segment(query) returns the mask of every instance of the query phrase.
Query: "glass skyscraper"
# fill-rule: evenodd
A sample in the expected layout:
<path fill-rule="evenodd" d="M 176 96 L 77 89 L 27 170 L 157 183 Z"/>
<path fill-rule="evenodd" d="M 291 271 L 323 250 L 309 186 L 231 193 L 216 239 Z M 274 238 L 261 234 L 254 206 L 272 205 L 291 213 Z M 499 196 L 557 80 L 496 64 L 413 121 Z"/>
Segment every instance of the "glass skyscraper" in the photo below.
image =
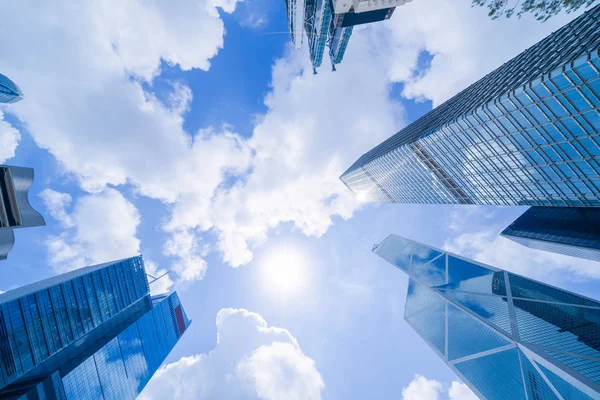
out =
<path fill-rule="evenodd" d="M 46 399 L 71 400 L 86 399 L 135 399 L 147 383 L 190 324 L 176 293 L 151 298 L 142 257 L 134 258 L 88 267 L 32 284 L 0 295 L 0 398 L 29 400 Z"/>
<path fill-rule="evenodd" d="M 531 207 L 500 234 L 527 247 L 593 260 L 600 261 L 600 208 L 594 207 Z"/>
<path fill-rule="evenodd" d="M 9 251 L 11 250 L 14 244 L 14 236 L 13 229 L 18 228 L 40 226 L 45 225 L 44 218 L 36 211 L 31 206 L 28 199 L 28 191 L 33 181 L 34 175 L 33 169 L 12 166 L 0 165 L 0 260 L 5 260 Z"/>
<path fill-rule="evenodd" d="M 4 75 L 0 74 L 0 103 L 14 103 L 23 99 L 23 94 L 19 87 L 10 79 Z"/>
<path fill-rule="evenodd" d="M 577 400 L 600 399 L 600 302 L 543 284 L 539 282 L 464 258 L 394 235 L 390 236 L 373 248 L 374 252 L 409 275 L 409 283 L 404 318 L 411 326 L 461 379 L 482 399 L 540 400 L 552 399 Z"/>
<path fill-rule="evenodd" d="M 341 180 L 363 201 L 433 204 L 466 204 L 556 206 L 600 206 L 600 6 L 596 6 L 439 106 L 362 156 L 341 176 Z"/>

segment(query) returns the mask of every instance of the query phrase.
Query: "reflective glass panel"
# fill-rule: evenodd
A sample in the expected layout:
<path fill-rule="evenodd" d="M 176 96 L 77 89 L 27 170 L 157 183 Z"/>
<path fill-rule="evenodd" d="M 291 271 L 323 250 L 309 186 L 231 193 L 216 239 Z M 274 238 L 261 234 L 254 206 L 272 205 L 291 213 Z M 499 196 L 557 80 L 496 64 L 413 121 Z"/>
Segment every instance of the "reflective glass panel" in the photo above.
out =
<path fill-rule="evenodd" d="M 517 348 L 508 350 L 461 362 L 454 365 L 467 380 L 471 382 L 483 396 L 489 400 L 526 400 L 525 390 L 524 390 Z M 492 375 L 495 379 L 489 379 Z"/>
<path fill-rule="evenodd" d="M 471 315 L 449 304 L 448 327 L 448 358 L 450 361 L 510 344 L 509 341 Z"/>
<path fill-rule="evenodd" d="M 581 400 L 592 400 L 592 398 L 564 380 L 554 373 L 549 370 L 542 365 L 536 363 L 543 373 L 554 387 L 564 399 Z"/>

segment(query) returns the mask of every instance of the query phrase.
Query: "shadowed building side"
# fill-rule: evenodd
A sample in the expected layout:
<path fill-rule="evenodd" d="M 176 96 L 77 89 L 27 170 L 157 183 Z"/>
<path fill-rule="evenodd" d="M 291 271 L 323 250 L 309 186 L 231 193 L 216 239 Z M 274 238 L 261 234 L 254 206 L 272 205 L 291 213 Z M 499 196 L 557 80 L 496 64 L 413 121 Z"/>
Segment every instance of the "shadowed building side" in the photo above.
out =
<path fill-rule="evenodd" d="M 600 262 L 600 208 L 560 207 L 531 207 L 502 232 L 501 235 L 527 247 L 591 260 Z"/>

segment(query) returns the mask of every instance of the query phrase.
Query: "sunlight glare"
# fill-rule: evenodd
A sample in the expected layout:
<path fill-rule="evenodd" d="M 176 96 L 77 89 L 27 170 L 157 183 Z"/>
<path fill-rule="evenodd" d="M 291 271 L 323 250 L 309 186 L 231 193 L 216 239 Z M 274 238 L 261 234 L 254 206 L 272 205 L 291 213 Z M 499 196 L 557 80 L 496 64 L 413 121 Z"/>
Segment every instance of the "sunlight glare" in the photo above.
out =
<path fill-rule="evenodd" d="M 286 298 L 302 292 L 305 290 L 308 283 L 309 267 L 306 256 L 296 248 L 289 246 L 280 246 L 265 254 L 260 264 L 261 278 L 266 290 L 279 297 Z"/>

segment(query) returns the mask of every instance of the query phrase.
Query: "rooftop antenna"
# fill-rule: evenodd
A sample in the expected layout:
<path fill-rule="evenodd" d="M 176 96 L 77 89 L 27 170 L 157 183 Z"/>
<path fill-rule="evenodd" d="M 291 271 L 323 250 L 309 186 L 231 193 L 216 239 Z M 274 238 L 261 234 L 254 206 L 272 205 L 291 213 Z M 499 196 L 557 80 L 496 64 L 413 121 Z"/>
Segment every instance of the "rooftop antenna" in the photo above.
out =
<path fill-rule="evenodd" d="M 363 240 L 371 245 L 371 247 L 372 251 L 376 249 L 378 246 L 378 244 L 373 242 L 365 237 L 362 237 Z"/>
<path fill-rule="evenodd" d="M 171 272 L 170 270 L 158 277 L 155 277 L 147 273 L 145 274 L 148 276 L 153 279 L 151 280 L 153 281 L 148 282 L 149 286 L 150 285 L 154 283 L 165 276 L 169 274 Z"/>

